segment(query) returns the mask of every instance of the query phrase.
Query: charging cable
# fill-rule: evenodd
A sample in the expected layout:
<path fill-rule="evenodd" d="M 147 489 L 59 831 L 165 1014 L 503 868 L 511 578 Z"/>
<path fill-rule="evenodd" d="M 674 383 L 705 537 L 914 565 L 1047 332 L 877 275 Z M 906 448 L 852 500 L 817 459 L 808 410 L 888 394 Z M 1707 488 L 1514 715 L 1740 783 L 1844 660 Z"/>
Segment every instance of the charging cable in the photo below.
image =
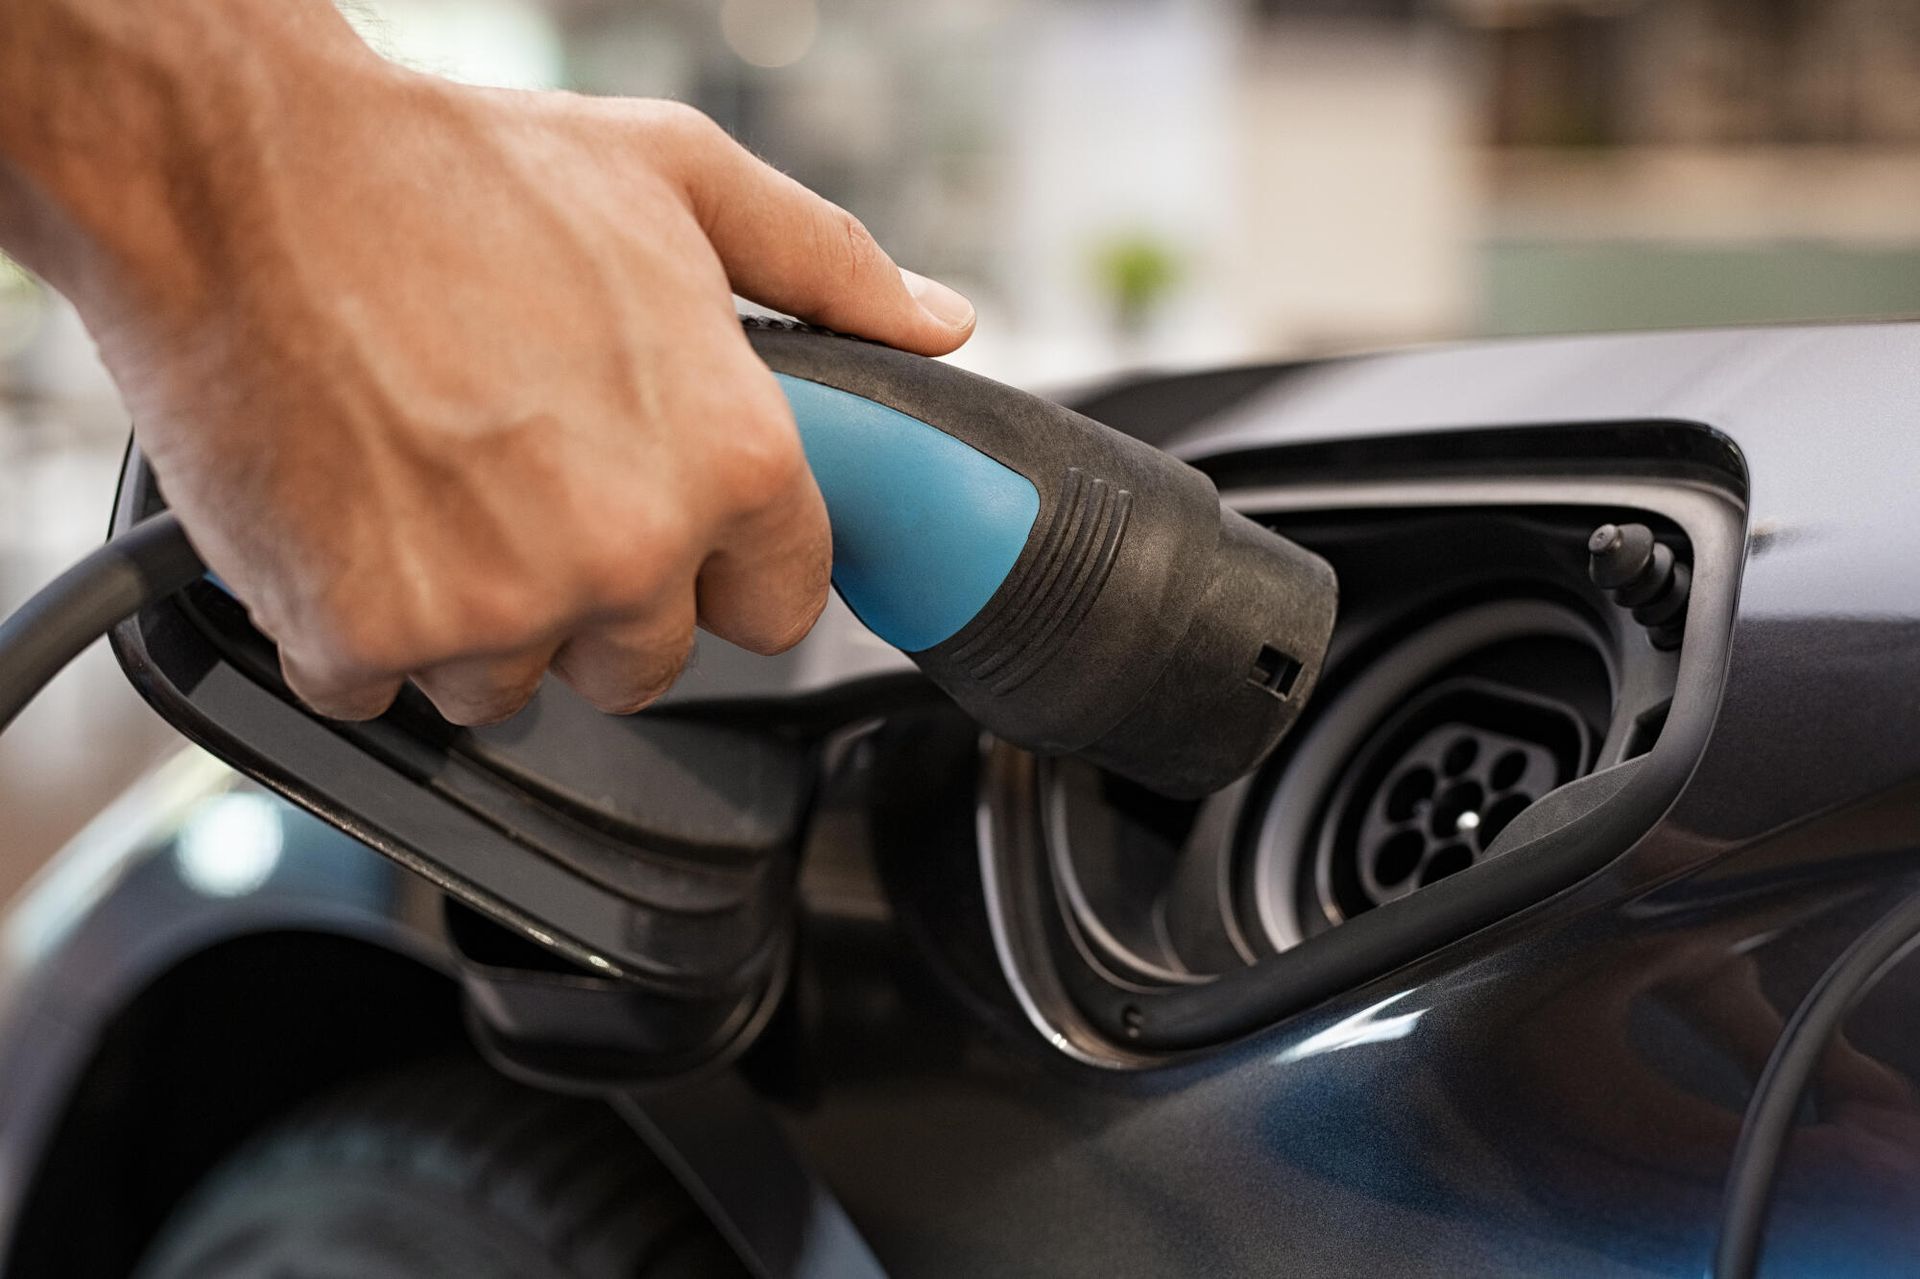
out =
<path fill-rule="evenodd" d="M 36 695 L 90 644 L 146 604 L 175 593 L 202 576 L 206 570 L 174 515 L 162 512 L 103 544 L 47 585 L 0 623 L 0 733 Z"/>
<path fill-rule="evenodd" d="M 1713 1268 L 1714 1279 L 1750 1279 L 1756 1268 L 1785 1146 L 1813 1072 L 1845 1018 L 1876 983 L 1920 945 L 1920 893 L 1901 902 L 1855 939 L 1820 978 L 1787 1023 L 1760 1077 L 1748 1106 L 1726 1186 L 1720 1232 Z"/>

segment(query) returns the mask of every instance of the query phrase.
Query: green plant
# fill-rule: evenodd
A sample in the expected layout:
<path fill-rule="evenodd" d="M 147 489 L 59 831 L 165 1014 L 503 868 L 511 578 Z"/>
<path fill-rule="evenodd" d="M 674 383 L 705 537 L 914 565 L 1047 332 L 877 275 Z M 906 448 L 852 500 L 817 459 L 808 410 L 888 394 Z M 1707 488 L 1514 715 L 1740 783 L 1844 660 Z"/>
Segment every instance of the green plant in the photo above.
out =
<path fill-rule="evenodd" d="M 1152 313 L 1179 284 L 1184 270 L 1178 253 L 1163 239 L 1150 233 L 1138 232 L 1112 237 L 1101 244 L 1094 257 L 1095 268 L 1103 288 L 1113 306 L 1119 328 L 1134 333 L 1144 328 Z"/>

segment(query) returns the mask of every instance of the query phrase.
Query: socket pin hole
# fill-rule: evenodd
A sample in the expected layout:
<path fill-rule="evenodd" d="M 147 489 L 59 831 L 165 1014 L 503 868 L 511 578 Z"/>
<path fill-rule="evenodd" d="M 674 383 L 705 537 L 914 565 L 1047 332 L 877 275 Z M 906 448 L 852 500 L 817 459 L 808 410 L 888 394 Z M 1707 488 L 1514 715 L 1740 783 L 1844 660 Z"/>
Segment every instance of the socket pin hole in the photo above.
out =
<path fill-rule="evenodd" d="M 1385 813 L 1390 821 L 1403 822 L 1418 816 L 1435 791 L 1437 780 L 1430 768 L 1415 766 L 1402 773 L 1391 785 L 1385 801 Z"/>
<path fill-rule="evenodd" d="M 1478 743 L 1471 737 L 1463 736 L 1450 743 L 1443 757 L 1442 764 L 1444 772 L 1450 777 L 1462 774 L 1472 767 L 1478 755 Z"/>
<path fill-rule="evenodd" d="M 1496 759 L 1491 769 L 1489 777 L 1491 788 L 1495 791 L 1503 791 L 1510 788 L 1522 778 L 1527 766 L 1527 758 L 1524 752 L 1516 750 L 1509 750 Z"/>
<path fill-rule="evenodd" d="M 1532 802 L 1531 797 L 1523 793 L 1516 792 L 1504 796 L 1494 803 L 1483 815 L 1481 823 L 1475 833 L 1480 846 L 1483 851 L 1491 846 L 1500 833 Z"/>
<path fill-rule="evenodd" d="M 1426 840 L 1417 830 L 1405 829 L 1390 836 L 1380 847 L 1375 857 L 1374 877 L 1382 888 L 1392 888 L 1408 879 L 1418 867 L 1426 849 Z"/>
<path fill-rule="evenodd" d="M 1443 846 L 1435 852 L 1422 871 L 1420 878 L 1420 886 L 1424 887 L 1467 868 L 1473 864 L 1473 854 L 1465 845 L 1456 843 Z"/>
<path fill-rule="evenodd" d="M 1431 811 L 1431 829 L 1436 838 L 1449 839 L 1477 828 L 1480 820 L 1479 810 L 1484 802 L 1484 793 L 1478 783 L 1463 781 L 1452 786 L 1441 795 Z"/>

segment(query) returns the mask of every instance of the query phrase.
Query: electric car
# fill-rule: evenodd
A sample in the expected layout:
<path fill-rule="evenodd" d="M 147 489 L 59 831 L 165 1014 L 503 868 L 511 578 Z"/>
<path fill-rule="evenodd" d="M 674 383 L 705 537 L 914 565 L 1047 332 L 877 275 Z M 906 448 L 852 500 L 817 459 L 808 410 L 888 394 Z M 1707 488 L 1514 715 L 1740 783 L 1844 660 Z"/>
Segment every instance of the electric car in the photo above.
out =
<path fill-rule="evenodd" d="M 839 607 L 791 654 L 756 659 L 709 640 L 672 698 L 629 721 L 598 716 L 553 687 L 505 726 L 456 731 L 411 699 L 371 726 L 328 724 L 293 703 L 240 611 L 209 582 L 146 608 L 114 634 L 129 677 L 194 742 L 96 819 L 0 925 L 0 1236 L 17 1279 L 178 1279 L 701 1276 L 1890 1275 L 1920 1273 L 1920 963 L 1907 960 L 1920 881 L 1920 325 L 1892 323 L 1500 341 L 1317 362 L 1132 379 L 1080 396 L 1075 407 L 1205 470 L 1231 505 L 1326 557 L 1341 580 L 1340 616 L 1317 692 L 1258 770 L 1207 799 L 1174 801 L 1073 758 L 1039 758 L 989 736 Z M 1596 551 L 1635 538 L 1662 602 L 1596 574 Z M 161 503 L 136 452 L 115 519 L 124 528 Z"/>

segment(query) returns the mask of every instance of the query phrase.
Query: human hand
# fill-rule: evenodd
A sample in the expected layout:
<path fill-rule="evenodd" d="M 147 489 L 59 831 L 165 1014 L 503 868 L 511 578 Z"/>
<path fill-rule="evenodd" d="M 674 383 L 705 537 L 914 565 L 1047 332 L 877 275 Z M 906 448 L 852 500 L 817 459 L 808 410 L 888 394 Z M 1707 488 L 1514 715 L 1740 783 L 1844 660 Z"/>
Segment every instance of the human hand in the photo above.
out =
<path fill-rule="evenodd" d="M 196 547 L 280 648 L 288 685 L 320 713 L 351 720 L 380 714 L 409 676 L 453 722 L 495 722 L 523 706 L 549 668 L 601 709 L 632 712 L 661 694 L 681 671 L 698 625 L 756 652 L 778 652 L 802 638 L 824 606 L 830 567 L 829 527 L 784 398 L 740 331 L 731 292 L 825 325 L 928 355 L 948 352 L 968 337 L 974 314 L 956 293 L 898 270 L 854 219 L 757 160 L 698 112 L 671 103 L 471 89 L 399 71 L 362 50 L 336 53 L 326 76 L 279 87 L 240 120 L 205 115 L 171 151 L 172 172 L 153 189 L 170 208 L 112 240 L 118 270 L 93 274 L 76 295 L 135 419 L 138 439 Z"/>

